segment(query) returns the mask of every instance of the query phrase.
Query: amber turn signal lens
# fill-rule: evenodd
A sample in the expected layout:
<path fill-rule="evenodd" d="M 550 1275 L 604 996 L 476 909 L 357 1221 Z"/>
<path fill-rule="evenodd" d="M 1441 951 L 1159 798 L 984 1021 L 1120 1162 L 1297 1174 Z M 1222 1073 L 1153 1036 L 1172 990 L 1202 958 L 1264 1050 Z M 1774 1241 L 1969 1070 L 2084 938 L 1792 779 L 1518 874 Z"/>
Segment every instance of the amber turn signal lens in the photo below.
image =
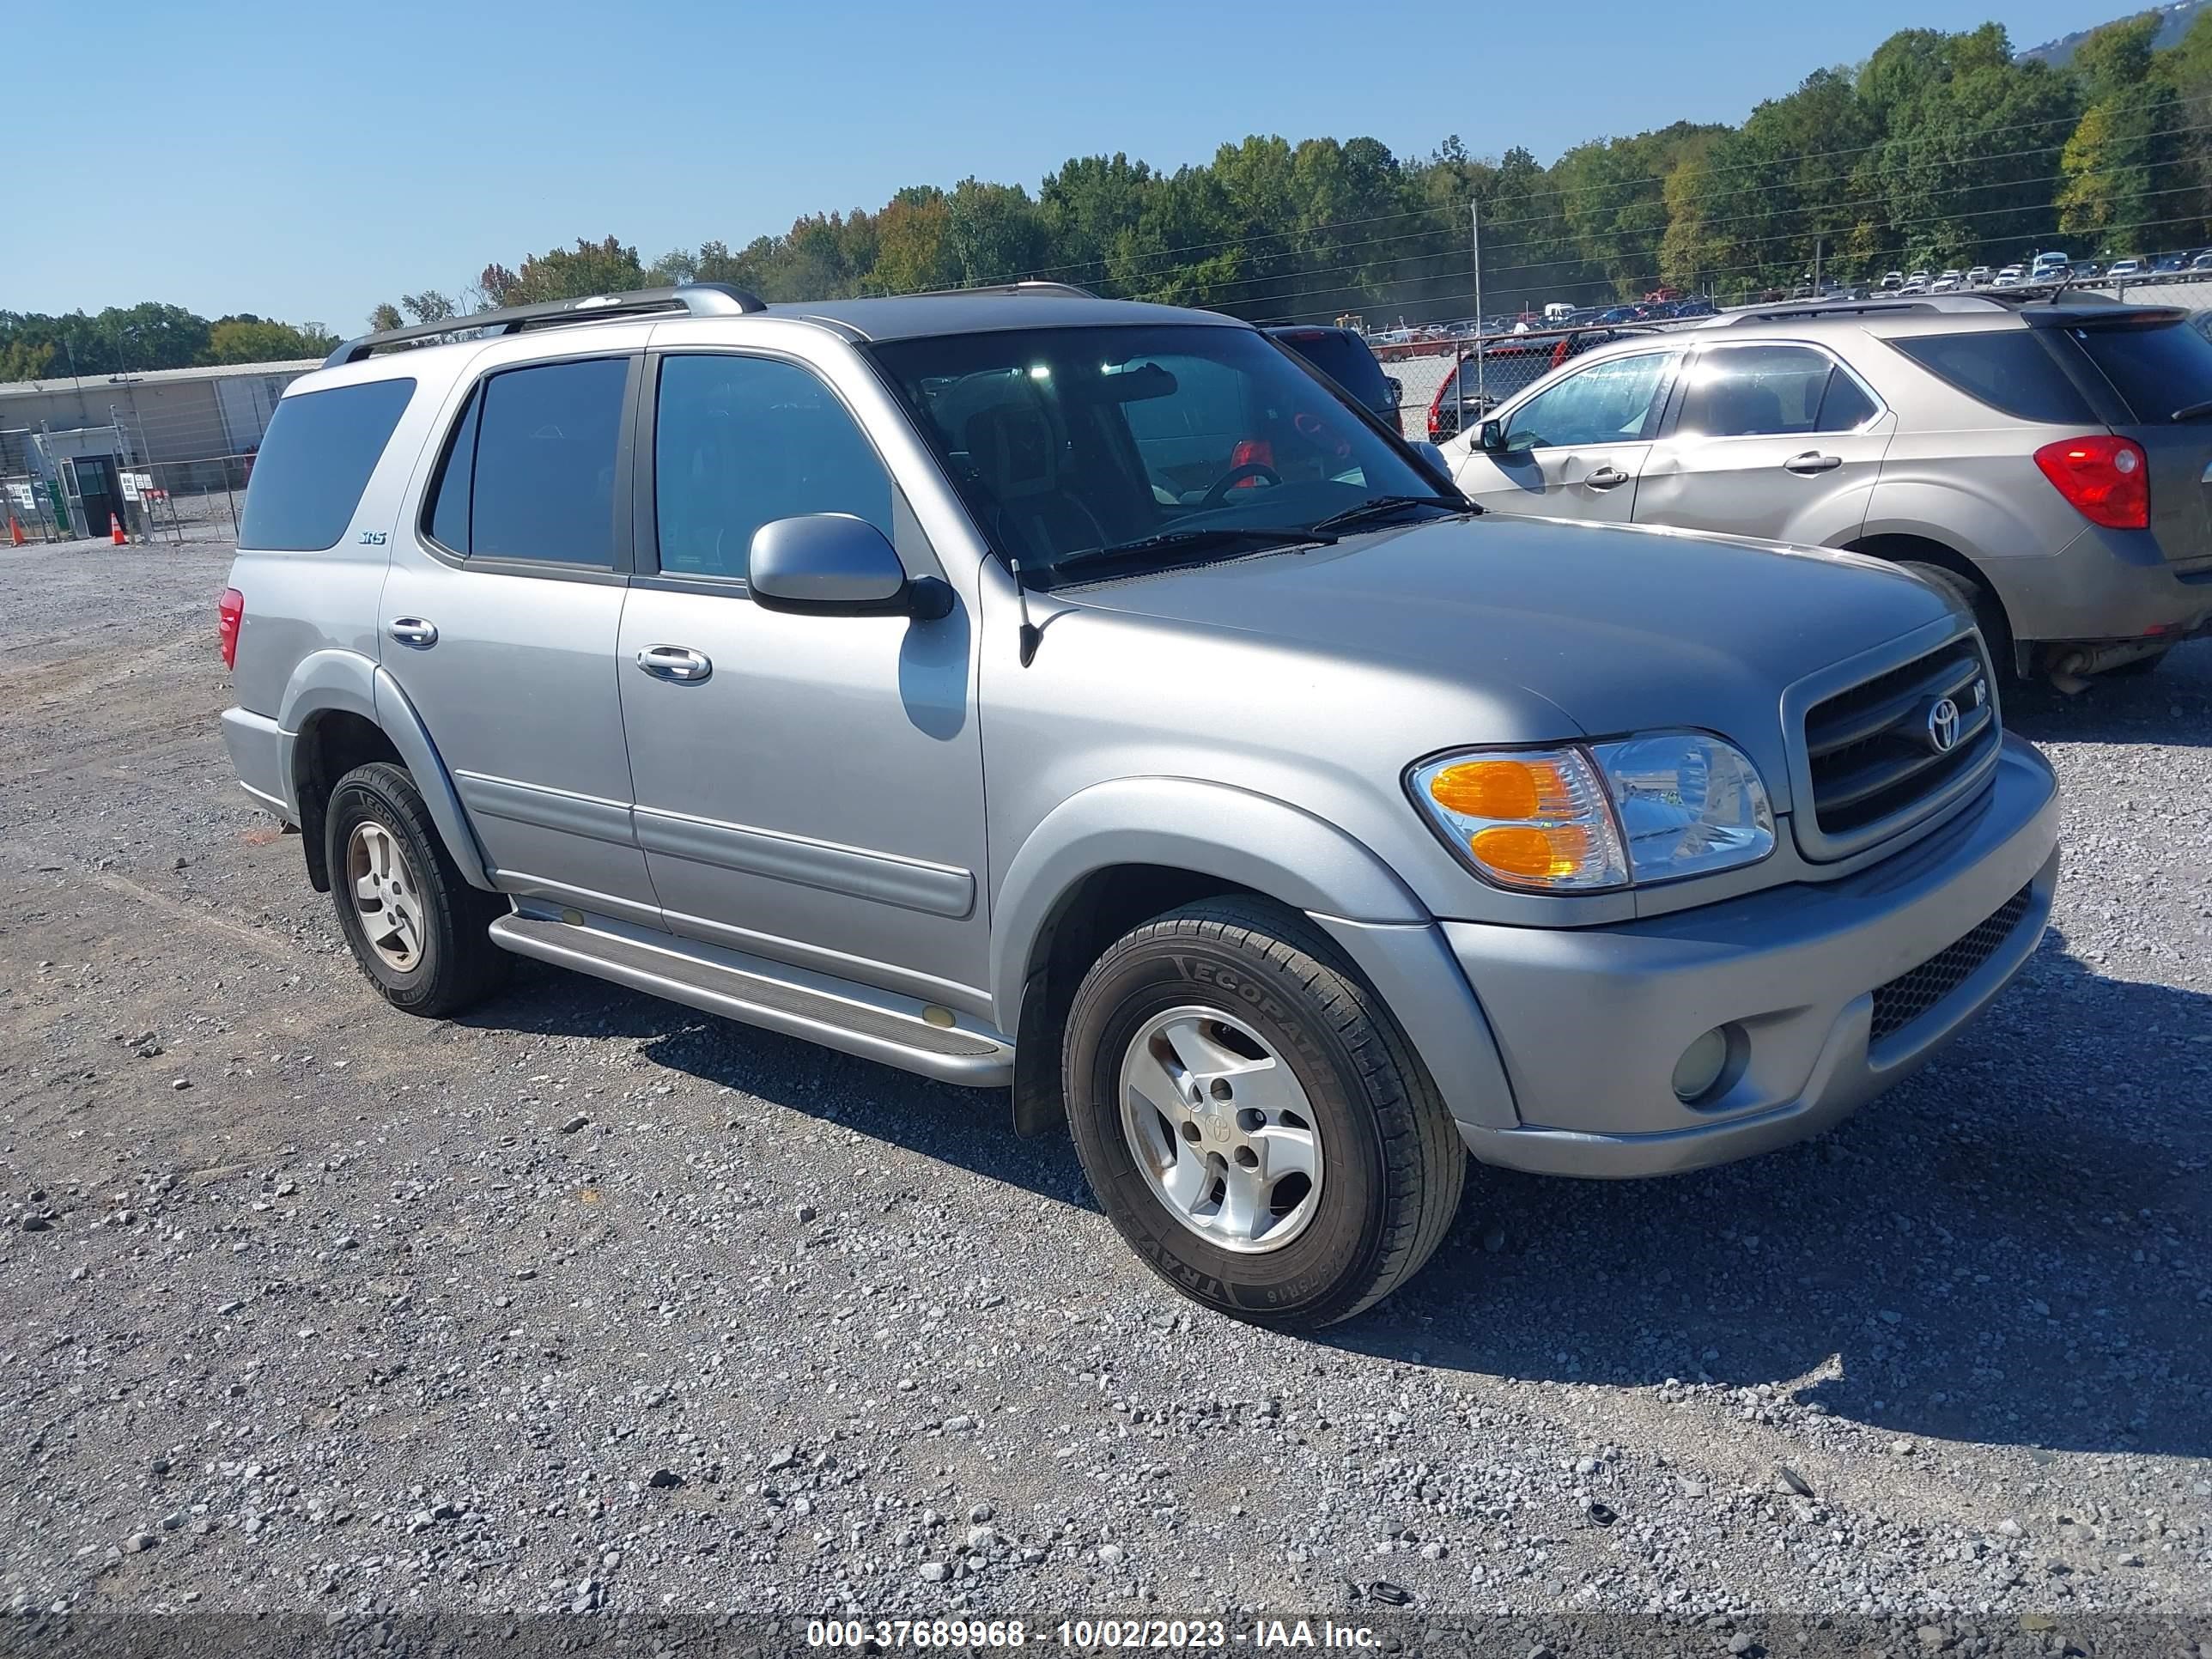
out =
<path fill-rule="evenodd" d="M 1502 875 L 1535 880 L 1554 880 L 1580 873 L 1590 860 L 1593 849 L 1589 830 L 1577 824 L 1547 827 L 1498 826 L 1480 830 L 1470 838 L 1469 849 L 1482 865 Z"/>
<path fill-rule="evenodd" d="M 1436 774 L 1428 785 L 1431 798 L 1443 809 L 1467 817 L 1497 820 L 1522 820 L 1575 815 L 1577 809 L 1571 787 L 1555 763 L 1501 758 L 1467 762 L 1450 766 Z"/>

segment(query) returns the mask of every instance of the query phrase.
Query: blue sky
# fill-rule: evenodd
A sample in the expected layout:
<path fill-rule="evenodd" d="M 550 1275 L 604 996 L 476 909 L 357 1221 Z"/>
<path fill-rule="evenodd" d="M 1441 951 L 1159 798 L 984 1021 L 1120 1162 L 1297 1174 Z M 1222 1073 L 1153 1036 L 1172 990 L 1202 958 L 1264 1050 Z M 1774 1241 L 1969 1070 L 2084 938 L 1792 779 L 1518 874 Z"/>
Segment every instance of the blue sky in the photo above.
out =
<path fill-rule="evenodd" d="M 1856 62 L 1895 28 L 2003 23 L 2021 47 L 2126 12 L 2113 0 L 1872 0 L 1845 5 L 1712 0 L 1680 8 L 1591 0 L 1579 5 L 1320 3 L 1318 0 L 1121 0 L 1120 3 L 715 5 L 685 0 L 499 5 L 103 0 L 92 35 L 82 12 L 23 2 L 5 28 L 9 99 L 0 119 L 19 162 L 8 246 L 0 246 L 0 308 L 55 312 L 160 299 L 212 315 L 235 309 L 356 330 L 375 301 L 427 286 L 457 289 L 486 264 L 611 231 L 650 259 L 671 247 L 779 232 L 805 210 L 878 207 L 898 186 L 978 176 L 1029 186 L 1071 155 L 1117 150 L 1171 169 L 1251 132 L 1379 138 L 1401 155 L 1422 155 L 1455 131 L 1478 155 L 1523 143 L 1547 161 L 1571 143 L 1684 118 L 1735 121 L 1820 65 Z M 112 87 L 89 90 L 84 46 L 96 39 Z"/>

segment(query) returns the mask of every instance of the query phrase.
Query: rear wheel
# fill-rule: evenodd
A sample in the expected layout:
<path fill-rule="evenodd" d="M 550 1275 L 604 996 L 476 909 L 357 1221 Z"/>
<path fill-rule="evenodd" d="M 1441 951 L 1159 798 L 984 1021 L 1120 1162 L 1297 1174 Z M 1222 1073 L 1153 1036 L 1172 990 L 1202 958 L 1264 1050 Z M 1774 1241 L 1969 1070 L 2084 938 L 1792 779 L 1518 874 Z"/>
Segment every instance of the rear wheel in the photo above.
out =
<path fill-rule="evenodd" d="M 1899 568 L 1911 572 L 1942 592 L 1960 613 L 1975 623 L 1984 639 L 1993 670 L 2008 678 L 2014 674 L 2014 645 L 2008 624 L 1996 595 L 1977 581 L 1944 566 L 1919 562 L 1899 561 Z"/>
<path fill-rule="evenodd" d="M 1461 1197 L 1468 1158 L 1454 1122 L 1385 1008 L 1305 919 L 1266 902 L 1240 899 L 1194 903 L 1147 922 L 1109 946 L 1079 986 L 1068 1015 L 1063 1076 L 1072 1129 L 1087 1176 L 1113 1224 L 1150 1266 L 1188 1297 L 1224 1313 L 1276 1328 L 1310 1328 L 1352 1316 L 1389 1294 L 1421 1267 L 1442 1239 Z"/>
<path fill-rule="evenodd" d="M 342 930 L 362 970 L 393 1007 L 428 1017 L 445 1017 L 465 1009 L 505 983 L 513 957 L 493 944 L 487 931 L 491 920 L 508 908 L 505 900 L 468 885 L 452 860 L 410 775 L 402 767 L 378 761 L 342 776 L 331 793 L 324 821 L 331 891 Z"/>

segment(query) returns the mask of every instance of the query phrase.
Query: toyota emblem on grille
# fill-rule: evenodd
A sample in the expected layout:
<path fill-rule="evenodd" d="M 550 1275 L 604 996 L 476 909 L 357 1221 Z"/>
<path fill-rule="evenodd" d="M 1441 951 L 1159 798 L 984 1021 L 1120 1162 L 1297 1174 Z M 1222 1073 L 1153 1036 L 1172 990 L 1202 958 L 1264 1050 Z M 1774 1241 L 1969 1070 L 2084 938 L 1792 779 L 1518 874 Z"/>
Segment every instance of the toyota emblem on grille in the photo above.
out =
<path fill-rule="evenodd" d="M 1929 710 L 1926 721 L 1928 740 L 1933 750 L 1938 754 L 1946 753 L 1954 748 L 1958 740 L 1961 720 L 1960 712 L 1956 703 L 1948 696 L 1936 701 Z"/>

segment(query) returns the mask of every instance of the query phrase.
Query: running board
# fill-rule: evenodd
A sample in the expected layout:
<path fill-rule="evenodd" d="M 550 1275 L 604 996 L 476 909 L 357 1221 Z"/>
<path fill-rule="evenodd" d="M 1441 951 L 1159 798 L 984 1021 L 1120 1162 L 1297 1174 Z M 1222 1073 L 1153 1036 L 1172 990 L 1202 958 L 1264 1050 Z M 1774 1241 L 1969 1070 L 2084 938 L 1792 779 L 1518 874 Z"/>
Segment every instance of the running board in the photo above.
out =
<path fill-rule="evenodd" d="M 491 923 L 490 938 L 506 950 L 596 976 L 731 1019 L 769 1029 L 942 1081 L 984 1088 L 1006 1086 L 1012 1079 L 1012 1044 L 939 1006 L 670 935 L 654 935 L 653 941 L 605 925 L 577 925 L 515 913 Z"/>

